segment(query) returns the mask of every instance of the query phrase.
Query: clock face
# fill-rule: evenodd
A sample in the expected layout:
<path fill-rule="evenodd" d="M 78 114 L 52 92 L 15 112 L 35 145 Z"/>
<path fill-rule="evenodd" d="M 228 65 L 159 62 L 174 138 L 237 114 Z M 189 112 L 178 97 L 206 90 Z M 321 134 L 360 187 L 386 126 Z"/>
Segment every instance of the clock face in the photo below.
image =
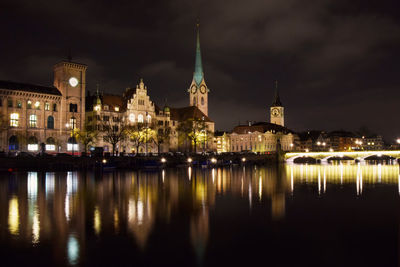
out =
<path fill-rule="evenodd" d="M 196 93 L 197 88 L 194 84 L 191 88 L 191 91 L 193 94 Z"/>
<path fill-rule="evenodd" d="M 76 87 L 78 84 L 78 79 L 74 77 L 72 77 L 69 79 L 69 83 L 72 87 Z"/>
<path fill-rule="evenodd" d="M 274 108 L 273 110 L 272 108 L 271 114 L 272 112 L 272 116 L 276 117 L 279 116 L 280 113 L 278 109 Z"/>
<path fill-rule="evenodd" d="M 206 93 L 206 88 L 203 84 L 200 88 L 201 93 L 204 93 L 202 94 Z"/>

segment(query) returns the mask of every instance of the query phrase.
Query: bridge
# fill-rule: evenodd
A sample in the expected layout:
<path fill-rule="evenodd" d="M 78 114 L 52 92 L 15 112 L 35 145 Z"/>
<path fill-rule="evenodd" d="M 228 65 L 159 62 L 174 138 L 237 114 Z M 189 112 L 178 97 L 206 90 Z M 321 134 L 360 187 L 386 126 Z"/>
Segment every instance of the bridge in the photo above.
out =
<path fill-rule="evenodd" d="M 334 159 L 339 160 L 356 160 L 360 161 L 371 160 L 379 160 L 400 159 L 400 150 L 383 150 L 381 151 L 354 151 L 328 152 L 330 151 L 322 152 L 290 152 L 285 154 L 284 157 L 285 161 L 289 163 L 293 163 L 297 159 L 301 158 L 305 158 L 319 160 L 323 163 L 327 162 Z"/>

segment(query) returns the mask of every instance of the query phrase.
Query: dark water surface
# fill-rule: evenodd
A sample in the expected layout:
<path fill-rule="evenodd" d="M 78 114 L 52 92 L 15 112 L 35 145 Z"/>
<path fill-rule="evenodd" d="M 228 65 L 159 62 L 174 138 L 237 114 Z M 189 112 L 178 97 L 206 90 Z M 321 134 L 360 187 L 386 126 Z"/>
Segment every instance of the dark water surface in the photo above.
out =
<path fill-rule="evenodd" d="M 251 166 L 209 169 L 205 170 L 186 168 L 151 171 L 121 171 L 97 176 L 93 173 L 75 172 L 62 173 L 36 172 L 2 174 L 0 181 L 0 266 L 82 266 L 308 266 L 399 266 L 400 223 L 399 218 L 399 165 L 284 165 L 280 168 Z"/>

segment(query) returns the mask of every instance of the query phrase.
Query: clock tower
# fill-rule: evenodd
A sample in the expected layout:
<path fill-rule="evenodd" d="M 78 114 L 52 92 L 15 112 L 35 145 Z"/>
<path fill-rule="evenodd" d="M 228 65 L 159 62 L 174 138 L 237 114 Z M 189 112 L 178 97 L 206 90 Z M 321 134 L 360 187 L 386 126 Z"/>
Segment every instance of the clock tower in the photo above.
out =
<path fill-rule="evenodd" d="M 86 73 L 87 65 L 74 62 L 73 63 L 70 58 L 66 61 L 62 61 L 54 66 L 54 86 L 61 92 L 62 96 L 60 106 L 56 109 L 61 114 L 58 127 L 62 131 L 69 132 L 75 129 L 82 129 L 84 124 L 85 116 L 85 101 L 86 79 Z"/>
<path fill-rule="evenodd" d="M 195 106 L 199 108 L 207 117 L 208 115 L 208 96 L 209 90 L 205 82 L 202 64 L 200 47 L 199 30 L 199 24 L 197 24 L 197 33 L 196 50 L 195 65 L 195 69 L 192 82 L 188 90 L 190 99 L 190 106 Z"/>
<path fill-rule="evenodd" d="M 278 86 L 278 81 L 275 81 L 275 95 L 274 100 L 270 108 L 270 121 L 271 123 L 279 125 L 284 126 L 284 108 L 281 102 L 279 97 Z"/>

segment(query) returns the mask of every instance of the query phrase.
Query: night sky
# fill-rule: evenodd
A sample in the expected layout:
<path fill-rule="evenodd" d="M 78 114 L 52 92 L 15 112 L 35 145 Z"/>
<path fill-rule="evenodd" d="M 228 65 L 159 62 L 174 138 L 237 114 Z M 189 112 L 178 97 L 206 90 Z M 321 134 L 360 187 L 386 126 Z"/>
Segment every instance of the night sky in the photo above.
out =
<path fill-rule="evenodd" d="M 206 82 L 211 91 L 209 97 L 209 115 L 216 123 L 216 129 L 229 130 L 239 122 L 269 120 L 269 107 L 273 99 L 273 80 L 279 80 L 280 95 L 285 108 L 285 124 L 291 129 L 298 131 L 310 129 L 333 130 L 339 129 L 356 130 L 364 125 L 376 133 L 383 134 L 388 142 L 400 135 L 399 115 L 400 107 L 400 48 L 400 1 L 332 0 L 305 0 L 188 1 L 182 0 L 160 1 L 110 1 L 106 4 L 99 1 L 27 1 L 6 1 L 0 4 L 0 79 L 51 85 L 53 79 L 52 68 L 54 64 L 67 57 L 68 47 L 72 50 L 73 61 L 88 64 L 87 89 L 94 91 L 98 82 L 103 92 L 121 94 L 128 87 L 134 86 L 142 76 L 150 96 L 159 106 L 163 106 L 166 98 L 170 106 L 181 107 L 189 104 L 187 89 L 191 82 L 194 69 L 196 17 L 200 17 L 200 34 L 203 64 Z"/>

